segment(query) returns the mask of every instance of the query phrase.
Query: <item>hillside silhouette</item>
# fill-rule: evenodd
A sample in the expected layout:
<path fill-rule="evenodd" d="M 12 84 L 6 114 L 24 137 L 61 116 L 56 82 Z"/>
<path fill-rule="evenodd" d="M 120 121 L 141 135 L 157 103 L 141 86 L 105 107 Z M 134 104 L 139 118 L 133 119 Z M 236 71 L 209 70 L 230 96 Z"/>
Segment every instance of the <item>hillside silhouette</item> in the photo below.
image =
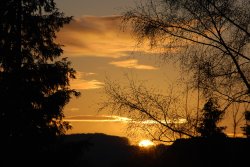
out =
<path fill-rule="evenodd" d="M 163 146 L 160 146 L 158 149 L 154 148 L 143 149 L 138 146 L 130 145 L 129 140 L 124 137 L 112 136 L 100 133 L 96 133 L 94 134 L 77 134 L 67 135 L 62 138 L 62 146 L 67 146 L 69 149 L 63 149 L 69 151 L 74 150 L 81 154 L 77 154 L 71 153 L 77 155 L 67 162 L 69 166 L 84 166 L 91 167 L 108 166 L 113 167 L 120 166 L 118 167 L 139 166 L 152 167 L 157 165 L 160 158 L 160 152 Z M 78 146 L 82 146 L 82 148 L 76 147 Z M 73 149 L 76 148 L 77 150 Z M 167 148 L 167 146 L 164 147 Z"/>

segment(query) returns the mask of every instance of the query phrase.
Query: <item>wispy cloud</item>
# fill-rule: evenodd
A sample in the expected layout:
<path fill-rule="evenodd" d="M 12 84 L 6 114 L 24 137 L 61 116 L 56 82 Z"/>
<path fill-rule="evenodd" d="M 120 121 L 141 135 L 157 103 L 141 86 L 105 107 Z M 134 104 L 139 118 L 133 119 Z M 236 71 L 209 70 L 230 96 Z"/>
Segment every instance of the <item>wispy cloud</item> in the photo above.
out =
<path fill-rule="evenodd" d="M 81 109 L 77 108 L 70 108 L 70 111 L 79 111 Z"/>
<path fill-rule="evenodd" d="M 115 57 L 115 58 L 123 56 L 127 56 L 129 52 L 134 51 L 136 44 L 136 40 L 132 39 L 131 34 L 127 28 L 125 32 L 121 27 L 122 23 L 121 16 L 112 16 L 102 17 L 88 16 L 84 16 L 79 18 L 74 19 L 69 25 L 65 25 L 63 29 L 58 33 L 57 38 L 58 42 L 64 45 L 64 54 L 71 56 L 88 56 Z M 141 48 L 142 52 L 146 50 L 145 48 Z"/>
<path fill-rule="evenodd" d="M 148 65 L 144 65 L 138 64 L 138 60 L 134 59 L 129 59 L 131 60 L 117 61 L 113 61 L 109 63 L 111 64 L 118 67 L 125 68 L 131 68 L 141 70 L 155 70 L 158 68 Z"/>
<path fill-rule="evenodd" d="M 127 122 L 131 120 L 132 119 L 130 119 L 126 117 L 116 116 L 101 115 L 95 116 L 97 115 L 79 115 L 81 116 L 76 116 L 68 117 L 64 120 L 71 122 Z"/>
<path fill-rule="evenodd" d="M 129 122 L 143 124 L 156 124 L 160 123 L 154 120 L 139 120 L 141 121 L 134 120 L 130 118 L 113 115 L 81 115 L 79 116 L 73 116 L 65 118 L 65 121 L 74 122 L 118 122 L 127 123 Z M 178 119 L 180 120 L 172 121 L 168 121 L 167 123 L 174 123 L 179 124 L 186 123 L 186 119 Z M 163 119 L 162 121 L 159 122 L 166 123 Z"/>
<path fill-rule="evenodd" d="M 93 89 L 98 89 L 103 87 L 104 83 L 97 80 L 85 80 L 82 79 L 78 80 L 73 80 L 71 83 L 71 87 L 74 89 L 80 90 Z"/>
<path fill-rule="evenodd" d="M 83 79 L 87 76 L 93 75 L 96 73 L 86 73 L 78 71 L 76 74 L 76 79 L 71 80 L 70 85 L 72 89 L 83 90 L 94 89 L 98 89 L 103 87 L 104 83 L 100 81 L 94 79 L 90 80 Z"/>
<path fill-rule="evenodd" d="M 87 72 L 77 71 L 75 75 L 77 79 L 79 79 L 91 76 L 96 75 L 96 73 L 91 72 Z"/>

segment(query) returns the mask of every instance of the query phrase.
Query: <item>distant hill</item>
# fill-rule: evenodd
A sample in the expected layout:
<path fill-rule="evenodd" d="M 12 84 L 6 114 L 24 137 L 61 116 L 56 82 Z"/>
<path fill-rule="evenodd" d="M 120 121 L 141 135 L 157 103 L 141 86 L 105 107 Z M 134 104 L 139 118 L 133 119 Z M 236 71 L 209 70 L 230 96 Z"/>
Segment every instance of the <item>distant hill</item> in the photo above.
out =
<path fill-rule="evenodd" d="M 68 135 L 64 136 L 64 137 L 63 141 L 65 145 L 72 143 L 80 143 L 84 141 L 86 145 L 85 146 L 81 151 L 82 154 L 80 155 L 74 161 L 76 162 L 73 162 L 75 166 L 89 166 L 93 167 L 108 166 L 113 166 L 119 164 L 119 163 L 128 161 L 129 157 L 131 156 L 130 151 L 131 147 L 127 138 L 123 137 L 104 135 L 106 134 L 95 133 L 97 134 L 76 134 Z"/>
<path fill-rule="evenodd" d="M 162 150 L 166 150 L 167 146 L 161 145 L 157 147 L 147 149 L 143 149 L 137 146 L 130 145 L 129 140 L 124 137 L 112 136 L 104 134 L 98 133 L 92 134 L 75 134 L 67 135 L 62 138 L 62 148 L 68 152 L 71 152 L 71 158 L 64 157 L 67 161 L 63 165 L 67 164 L 68 166 L 73 167 L 78 167 L 82 166 L 87 167 L 141 167 L 139 166 L 148 167 L 156 167 L 160 165 L 156 165 L 162 162 L 159 159 Z"/>
<path fill-rule="evenodd" d="M 89 167 L 141 167 L 139 166 L 148 167 L 157 167 L 159 163 L 160 151 L 167 148 L 162 145 L 158 147 L 149 148 L 147 149 L 143 149 L 137 146 L 130 145 L 129 140 L 124 137 L 112 136 L 104 134 L 98 133 L 94 134 L 81 134 L 67 135 L 63 137 L 63 142 L 67 145 L 71 143 L 80 143 L 84 141 L 87 143 L 88 147 L 84 147 L 83 146 L 84 150 L 78 158 L 74 160 L 74 164 L 70 164 L 78 167 L 82 166 Z"/>

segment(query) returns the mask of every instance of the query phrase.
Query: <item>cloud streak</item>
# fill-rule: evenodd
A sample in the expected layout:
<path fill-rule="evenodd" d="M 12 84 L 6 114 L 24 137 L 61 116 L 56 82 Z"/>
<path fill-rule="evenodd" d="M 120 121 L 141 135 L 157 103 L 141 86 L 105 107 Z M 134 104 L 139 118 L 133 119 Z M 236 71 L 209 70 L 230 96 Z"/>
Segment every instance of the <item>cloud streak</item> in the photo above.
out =
<path fill-rule="evenodd" d="M 157 68 L 152 66 L 146 65 L 142 65 L 138 64 L 138 60 L 134 59 L 129 59 L 131 60 L 117 61 L 113 61 L 109 63 L 109 64 L 113 65 L 117 67 L 125 68 L 129 68 L 141 70 L 156 70 Z"/>
<path fill-rule="evenodd" d="M 104 83 L 100 81 L 94 79 L 90 80 L 88 80 L 84 79 L 84 77 L 96 74 L 94 73 L 86 73 L 78 71 L 76 74 L 76 79 L 71 80 L 70 85 L 72 89 L 81 90 L 98 89 L 103 87 Z"/>
<path fill-rule="evenodd" d="M 132 119 L 130 119 L 126 117 L 115 116 L 101 115 L 97 116 L 93 115 L 79 115 L 81 116 L 76 116 L 68 117 L 64 120 L 66 121 L 73 122 L 127 122 L 131 120 Z"/>
<path fill-rule="evenodd" d="M 155 121 L 156 120 L 147 120 L 137 121 L 130 118 L 113 115 L 81 115 L 79 116 L 74 116 L 68 117 L 64 119 L 65 121 L 74 122 L 113 122 L 130 123 L 147 124 L 156 124 L 160 123 Z M 186 123 L 186 119 L 178 119 L 180 120 L 172 121 L 168 121 L 167 123 L 171 123 L 180 124 Z M 161 122 L 164 123 L 166 123 L 163 119 Z"/>
<path fill-rule="evenodd" d="M 63 47 L 65 54 L 71 56 L 89 56 L 110 57 L 117 57 L 126 56 L 128 51 L 132 51 L 135 45 L 135 41 L 132 40 L 128 32 L 121 32 L 121 17 L 119 16 L 100 17 L 88 16 L 83 17 L 74 19 L 70 24 L 65 26 L 59 33 L 57 37 L 58 42 L 63 44 L 66 47 Z"/>

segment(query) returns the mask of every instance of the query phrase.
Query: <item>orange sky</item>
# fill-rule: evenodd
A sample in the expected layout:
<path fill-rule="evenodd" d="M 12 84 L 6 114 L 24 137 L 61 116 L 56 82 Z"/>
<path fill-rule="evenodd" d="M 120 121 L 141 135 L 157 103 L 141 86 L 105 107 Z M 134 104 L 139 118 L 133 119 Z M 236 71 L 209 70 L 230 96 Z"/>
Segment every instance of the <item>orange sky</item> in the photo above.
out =
<path fill-rule="evenodd" d="M 124 30 L 122 26 L 121 20 L 119 15 L 129 7 L 134 6 L 134 0 L 106 0 L 102 1 L 96 0 L 74 0 L 69 2 L 68 0 L 55 0 L 60 10 L 64 11 L 66 15 L 73 15 L 74 19 L 70 24 L 65 26 L 57 35 L 57 41 L 63 45 L 64 52 L 63 56 L 68 57 L 74 67 L 77 71 L 77 79 L 71 82 L 72 88 L 79 90 L 82 94 L 80 98 L 74 99 L 65 107 L 65 111 L 66 119 L 74 117 L 74 121 L 70 120 L 74 128 L 67 133 L 92 133 L 97 132 L 123 136 L 127 136 L 126 129 L 126 124 L 123 120 L 113 121 L 104 121 L 108 118 L 104 116 L 111 113 L 107 112 L 98 113 L 99 103 L 106 98 L 102 88 L 104 84 L 104 80 L 107 76 L 112 80 L 117 80 L 120 82 L 126 82 L 125 74 L 131 75 L 137 80 L 144 80 L 148 84 L 160 87 L 164 87 L 169 80 L 174 79 L 173 75 L 168 72 L 174 68 L 163 64 L 159 60 L 159 55 L 152 52 L 146 45 L 138 47 L 136 45 L 136 41 L 132 36 L 128 29 Z"/>
<path fill-rule="evenodd" d="M 77 72 L 77 79 L 71 82 L 72 88 L 76 89 L 82 93 L 81 97 L 72 100 L 65 108 L 66 119 L 70 121 L 74 128 L 67 133 L 104 133 L 114 135 L 127 136 L 126 129 L 126 121 L 112 117 L 108 117 L 110 112 L 106 112 L 98 113 L 99 104 L 106 98 L 103 92 L 104 79 L 107 77 L 113 80 L 126 83 L 126 79 L 125 75 L 129 75 L 138 80 L 143 80 L 147 84 L 163 90 L 170 84 L 176 80 L 178 72 L 177 68 L 172 65 L 163 63 L 160 59 L 160 55 L 151 51 L 146 44 L 137 48 L 135 40 L 128 29 L 123 30 L 120 16 L 127 8 L 135 5 L 135 0 L 71 0 L 55 0 L 59 9 L 63 11 L 68 16 L 74 16 L 73 20 L 70 24 L 65 26 L 57 35 L 57 41 L 65 46 L 63 48 L 64 52 L 63 57 L 68 57 Z"/>

